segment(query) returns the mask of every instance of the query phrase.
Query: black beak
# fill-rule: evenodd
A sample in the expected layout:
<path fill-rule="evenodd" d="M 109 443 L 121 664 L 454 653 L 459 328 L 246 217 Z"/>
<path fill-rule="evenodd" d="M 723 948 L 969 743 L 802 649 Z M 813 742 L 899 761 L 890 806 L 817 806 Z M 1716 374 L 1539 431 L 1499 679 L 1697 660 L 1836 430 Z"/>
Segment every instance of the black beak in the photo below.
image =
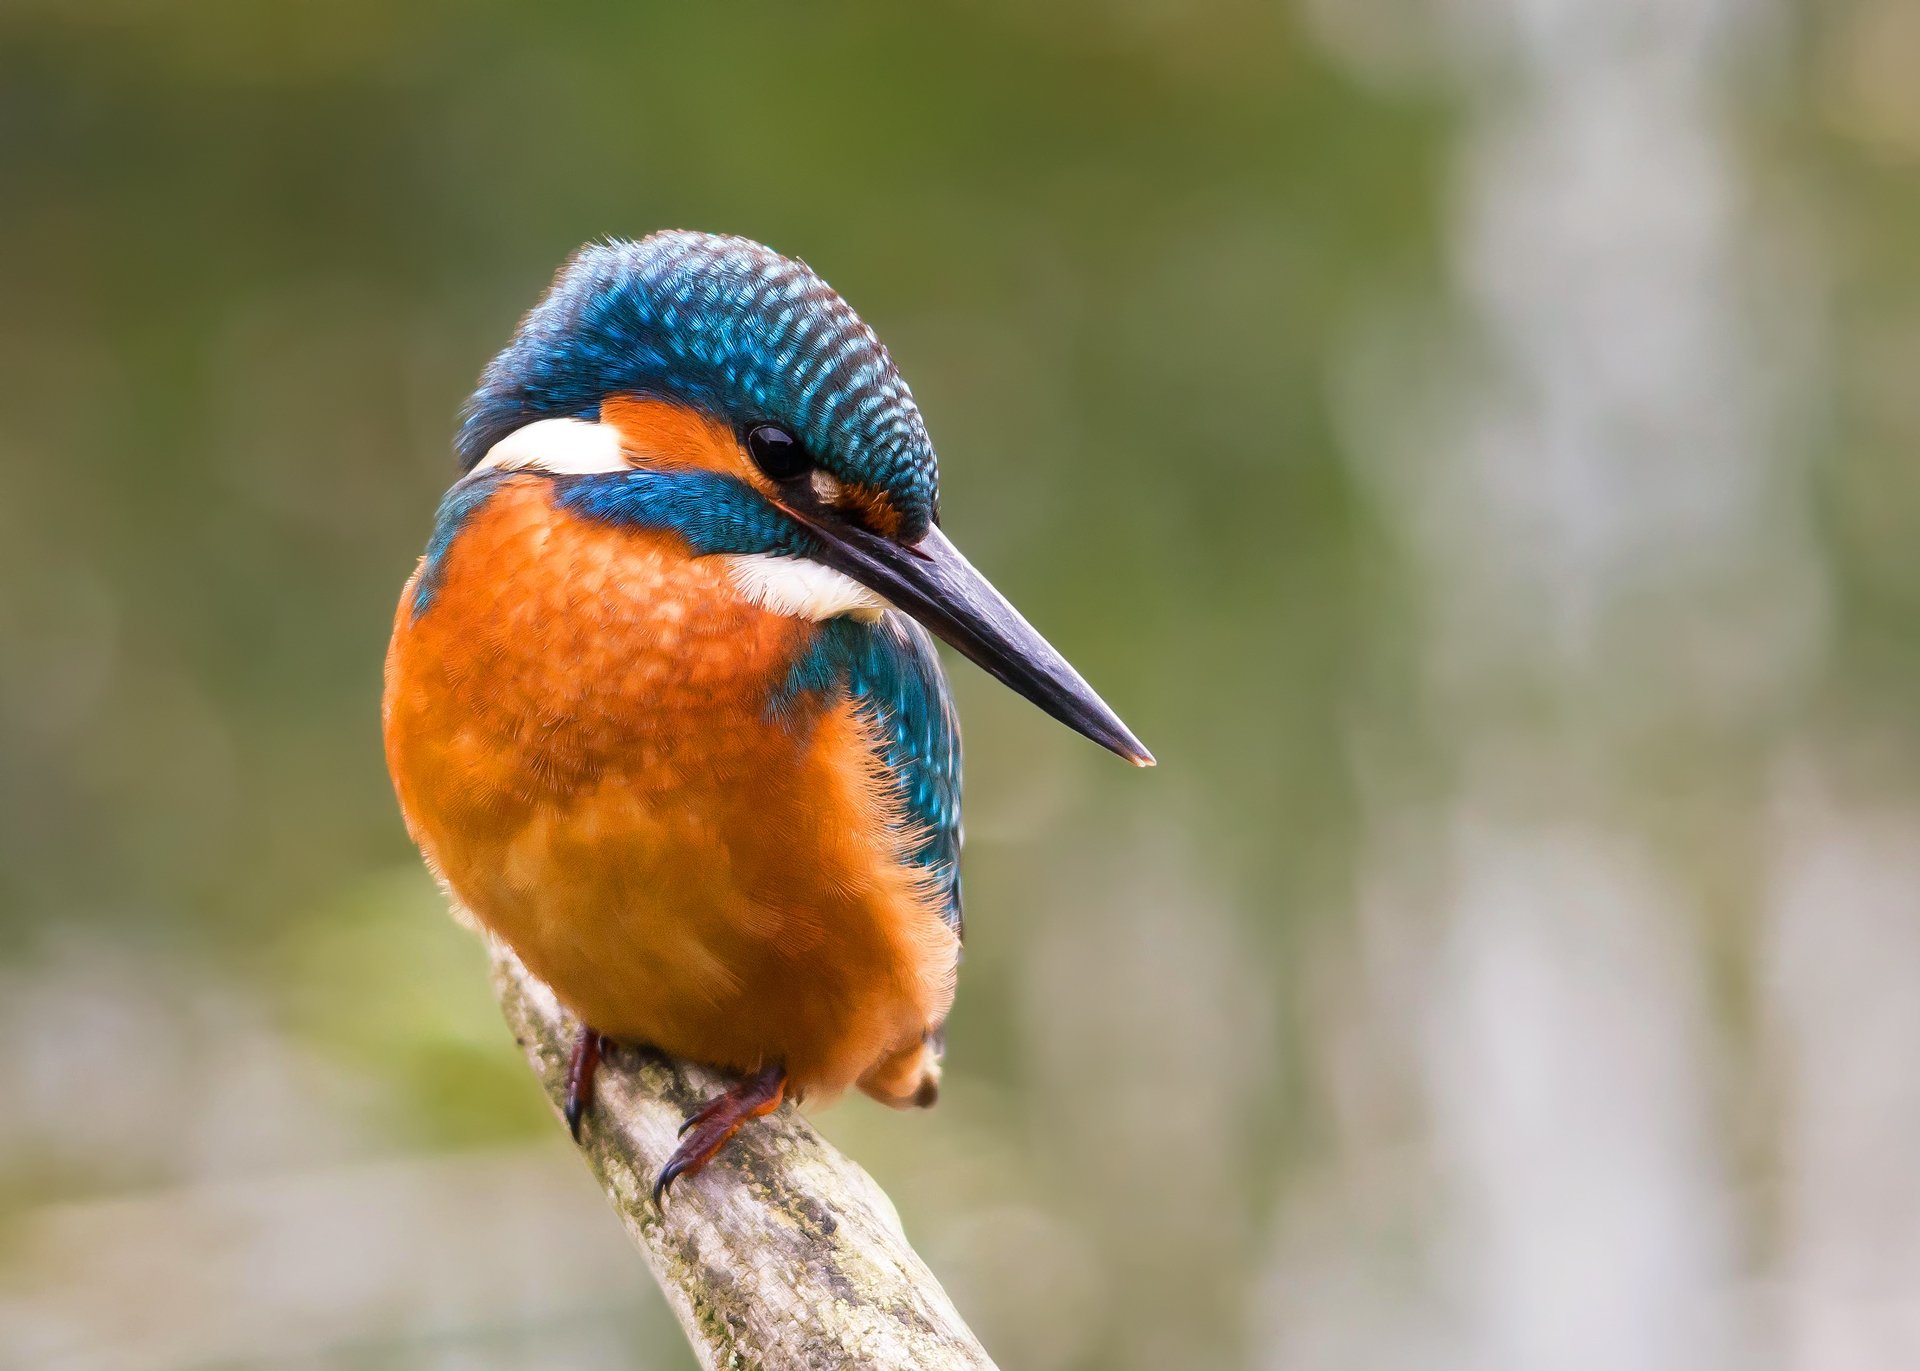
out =
<path fill-rule="evenodd" d="M 806 520 L 823 546 L 819 560 L 879 594 L 993 676 L 1061 722 L 1140 767 L 1154 766 L 1154 758 L 1078 673 L 968 561 L 936 525 L 916 544 L 906 545 L 876 535 L 843 520 L 817 517 Z"/>

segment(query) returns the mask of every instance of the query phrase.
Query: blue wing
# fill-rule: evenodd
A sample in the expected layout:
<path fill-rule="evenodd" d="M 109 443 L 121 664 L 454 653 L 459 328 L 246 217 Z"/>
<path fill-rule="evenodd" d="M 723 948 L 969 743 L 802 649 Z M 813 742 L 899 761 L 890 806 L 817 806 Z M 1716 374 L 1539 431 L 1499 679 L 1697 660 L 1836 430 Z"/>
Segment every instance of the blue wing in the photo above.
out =
<path fill-rule="evenodd" d="M 957 934 L 963 930 L 959 862 L 961 842 L 961 763 L 958 721 L 932 638 L 920 625 L 902 613 L 890 610 L 875 624 L 842 617 L 823 624 L 813 646 L 795 666 L 790 692 L 843 690 L 871 710 L 884 735 L 884 761 L 901 784 L 906 820 L 919 835 L 910 860 L 928 869 L 945 895 L 943 913 Z"/>

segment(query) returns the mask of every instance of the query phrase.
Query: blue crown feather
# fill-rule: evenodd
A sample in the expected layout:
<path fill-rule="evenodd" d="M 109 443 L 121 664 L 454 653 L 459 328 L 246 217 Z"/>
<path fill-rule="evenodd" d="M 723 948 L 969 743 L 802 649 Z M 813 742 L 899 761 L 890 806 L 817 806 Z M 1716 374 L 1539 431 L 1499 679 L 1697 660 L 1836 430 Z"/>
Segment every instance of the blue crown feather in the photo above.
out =
<path fill-rule="evenodd" d="M 575 255 L 487 369 L 465 412 L 456 446 L 463 468 L 470 469 L 507 433 L 543 417 L 590 416 L 609 395 L 643 395 L 685 403 L 740 429 L 758 422 L 777 423 L 793 432 L 820 466 L 844 481 L 884 492 L 900 515 L 902 536 L 915 539 L 936 516 L 938 492 L 937 462 L 917 407 L 885 348 L 852 308 L 807 266 L 745 238 L 669 230 L 639 240 L 590 245 Z"/>

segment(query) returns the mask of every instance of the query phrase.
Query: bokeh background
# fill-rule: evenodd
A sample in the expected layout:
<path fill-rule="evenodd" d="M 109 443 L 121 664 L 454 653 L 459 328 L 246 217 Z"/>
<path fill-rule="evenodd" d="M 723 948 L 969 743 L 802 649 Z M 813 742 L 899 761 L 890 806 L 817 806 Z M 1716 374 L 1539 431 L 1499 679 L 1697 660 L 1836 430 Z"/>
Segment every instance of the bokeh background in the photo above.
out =
<path fill-rule="evenodd" d="M 0 25 L 0 1365 L 25 1369 L 688 1367 L 666 1309 L 537 1097 L 488 996 L 480 951 L 447 920 L 397 821 L 376 742 L 379 669 L 392 606 L 450 475 L 451 420 L 473 377 L 567 252 L 584 239 L 678 225 L 747 233 L 809 260 L 879 328 L 915 387 L 943 456 L 947 527 L 1132 721 L 1163 765 L 1134 774 L 963 665 L 954 671 L 969 743 L 969 948 L 941 1108 L 908 1118 L 851 1100 L 820 1122 L 889 1186 L 917 1243 L 1006 1367 L 1889 1371 L 1920 1364 L 1920 15 L 1912 0 L 1134 0 L 895 5 L 7 0 Z"/>

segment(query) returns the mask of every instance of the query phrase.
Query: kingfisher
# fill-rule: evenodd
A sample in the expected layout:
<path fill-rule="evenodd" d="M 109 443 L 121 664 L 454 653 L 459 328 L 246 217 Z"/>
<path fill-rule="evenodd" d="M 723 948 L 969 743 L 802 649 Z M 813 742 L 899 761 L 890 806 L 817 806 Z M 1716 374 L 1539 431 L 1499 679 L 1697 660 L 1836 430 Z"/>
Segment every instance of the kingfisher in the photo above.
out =
<path fill-rule="evenodd" d="M 745 1124 L 789 1099 L 827 1101 L 853 1087 L 895 1108 L 933 1104 L 962 940 L 960 732 L 934 636 L 1064 723 L 1140 767 L 1154 760 L 1116 714 L 951 543 L 940 526 L 937 457 L 910 391 L 874 331 L 806 265 L 743 237 L 670 231 L 581 248 L 481 375 L 454 441 L 460 469 L 398 606 L 386 665 L 382 717 L 386 756 L 408 831 L 447 892 L 545 982 L 582 1025 L 569 1062 L 564 1116 L 578 1141 L 605 1041 L 631 1041 L 719 1069 L 735 1082 L 691 1117 L 652 1192 L 700 1170 Z"/>

